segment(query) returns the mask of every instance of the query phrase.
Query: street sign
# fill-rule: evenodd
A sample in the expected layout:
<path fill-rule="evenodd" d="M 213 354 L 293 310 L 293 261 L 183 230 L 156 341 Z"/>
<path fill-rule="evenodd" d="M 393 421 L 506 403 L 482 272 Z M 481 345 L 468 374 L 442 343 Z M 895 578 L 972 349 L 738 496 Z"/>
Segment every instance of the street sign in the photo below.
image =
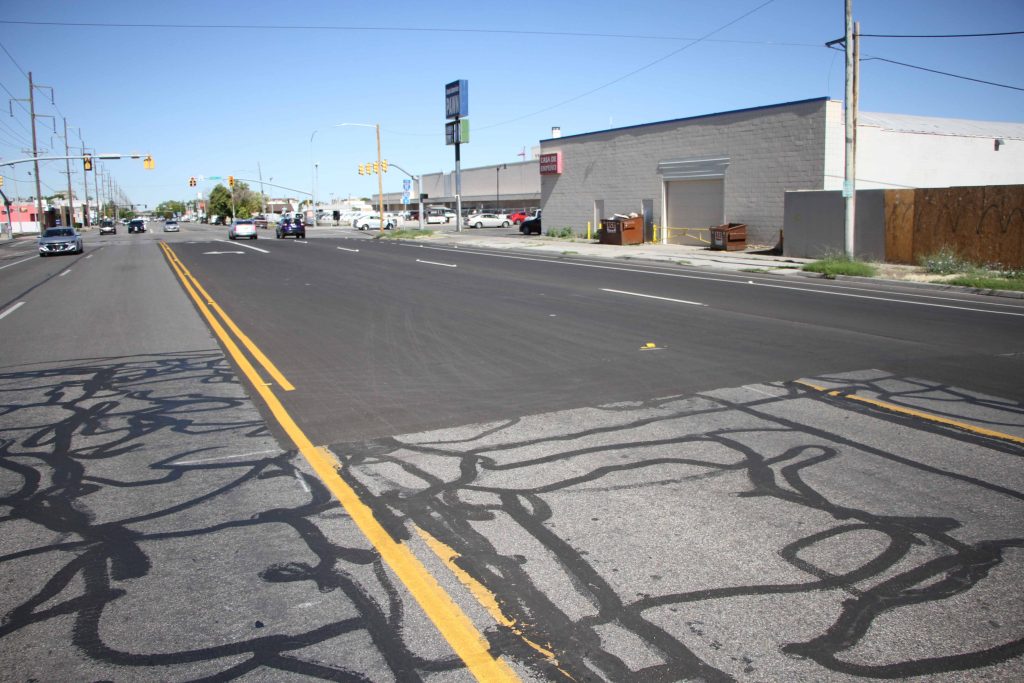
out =
<path fill-rule="evenodd" d="M 468 80 L 458 80 L 445 85 L 445 101 L 446 119 L 460 118 L 468 115 Z"/>
<path fill-rule="evenodd" d="M 406 205 L 410 204 L 410 198 L 407 194 L 402 197 L 402 205 Z"/>
<path fill-rule="evenodd" d="M 447 122 L 445 125 L 446 145 L 463 144 L 468 143 L 470 138 L 470 128 L 468 119 L 461 119 L 454 122 Z"/>
<path fill-rule="evenodd" d="M 403 189 L 406 193 L 407 192 L 411 189 L 411 180 L 409 179 L 404 179 L 403 182 Z"/>

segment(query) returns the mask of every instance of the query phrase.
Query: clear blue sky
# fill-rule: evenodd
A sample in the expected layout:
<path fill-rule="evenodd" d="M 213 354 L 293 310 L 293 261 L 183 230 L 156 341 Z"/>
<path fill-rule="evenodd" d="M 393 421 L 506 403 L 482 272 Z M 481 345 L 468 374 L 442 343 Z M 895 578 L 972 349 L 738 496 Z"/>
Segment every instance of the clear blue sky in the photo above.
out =
<path fill-rule="evenodd" d="M 453 148 L 444 146 L 443 84 L 456 79 L 469 80 L 472 141 L 462 147 L 463 167 L 515 161 L 558 125 L 568 134 L 824 96 L 843 99 L 843 55 L 822 46 L 843 33 L 843 0 L 632 0 L 477 2 L 347 2 L 296 0 L 289 2 L 170 2 L 40 0 L 0 5 L 0 75 L 4 96 L 27 97 L 26 71 L 54 90 L 56 108 L 39 92 L 39 112 L 63 117 L 97 151 L 146 151 L 156 158 L 156 171 L 144 171 L 139 160 L 105 163 L 131 201 L 153 205 L 163 200 L 194 198 L 186 180 L 191 175 L 256 177 L 257 163 L 274 183 L 309 190 L 312 160 L 319 162 L 319 196 L 366 196 L 376 191 L 376 180 L 356 175 L 357 163 L 376 158 L 372 129 L 331 127 L 341 122 L 382 124 L 384 156 L 415 173 L 450 171 L 454 168 Z M 875 56 L 1024 89 L 1024 36 L 937 40 L 863 38 L 861 110 L 988 120 L 1024 121 L 1024 92 L 866 59 Z M 866 34 L 943 34 L 1024 30 L 1024 1 L 1015 0 L 854 0 L 854 13 Z M 0 116 L 0 158 L 18 158 L 29 144 L 28 114 L 15 102 L 13 117 Z M 61 162 L 43 168 L 44 195 L 67 186 Z M 63 147 L 46 118 L 38 119 L 41 145 Z M 21 196 L 31 196 L 27 164 L 16 171 Z M 385 191 L 400 190 L 402 175 L 392 171 L 385 178 Z M 103 24 L 96 26 L 22 24 L 18 21 Z M 245 24 L 266 28 L 199 28 L 194 26 Z M 75 188 L 80 192 L 81 164 L 76 164 Z M 15 188 L 8 170 L 7 193 Z"/>

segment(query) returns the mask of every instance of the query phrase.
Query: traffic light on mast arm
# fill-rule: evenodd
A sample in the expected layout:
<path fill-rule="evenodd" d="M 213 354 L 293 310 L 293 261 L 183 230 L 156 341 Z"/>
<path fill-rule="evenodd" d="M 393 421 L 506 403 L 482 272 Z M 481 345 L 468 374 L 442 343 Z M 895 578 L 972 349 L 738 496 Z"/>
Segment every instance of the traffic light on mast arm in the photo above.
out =
<path fill-rule="evenodd" d="M 87 155 L 83 155 L 83 167 L 84 171 L 89 171 L 93 170 L 93 165 L 91 155 L 85 154 Z"/>
<path fill-rule="evenodd" d="M 373 171 L 376 175 L 380 173 L 380 167 L 379 162 L 374 161 L 376 162 L 373 162 Z"/>
<path fill-rule="evenodd" d="M 194 188 L 197 184 L 197 180 L 194 176 L 189 178 L 189 186 Z"/>
<path fill-rule="evenodd" d="M 151 155 L 147 155 L 144 159 L 144 169 L 149 170 L 153 170 L 155 167 L 155 163 Z"/>
<path fill-rule="evenodd" d="M 359 164 L 358 167 L 358 174 L 361 175 L 365 175 L 365 165 L 363 164 Z"/>
<path fill-rule="evenodd" d="M 385 159 L 381 161 L 381 172 L 386 173 L 388 170 L 388 161 Z"/>
<path fill-rule="evenodd" d="M 228 183 L 231 188 L 233 188 L 235 183 L 235 179 L 233 175 L 229 175 L 228 178 Z"/>

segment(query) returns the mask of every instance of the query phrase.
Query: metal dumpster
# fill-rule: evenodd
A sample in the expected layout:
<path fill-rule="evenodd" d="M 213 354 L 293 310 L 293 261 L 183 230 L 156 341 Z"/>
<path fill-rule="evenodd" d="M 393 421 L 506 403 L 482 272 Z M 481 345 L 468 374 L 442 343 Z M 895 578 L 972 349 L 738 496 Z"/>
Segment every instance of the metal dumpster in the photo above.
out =
<path fill-rule="evenodd" d="M 644 240 L 643 218 L 638 216 L 633 218 L 611 218 L 602 220 L 603 226 L 599 235 L 599 244 L 619 245 L 642 244 Z"/>
<path fill-rule="evenodd" d="M 729 223 L 710 228 L 710 249 L 715 250 L 727 250 L 729 251 L 746 249 L 747 231 L 747 225 L 740 223 Z"/>

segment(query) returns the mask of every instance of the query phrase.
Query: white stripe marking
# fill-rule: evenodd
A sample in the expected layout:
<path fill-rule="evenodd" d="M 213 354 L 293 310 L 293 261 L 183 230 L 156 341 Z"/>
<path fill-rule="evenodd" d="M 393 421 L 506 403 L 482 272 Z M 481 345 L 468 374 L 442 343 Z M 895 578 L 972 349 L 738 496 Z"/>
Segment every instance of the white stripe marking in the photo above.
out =
<path fill-rule="evenodd" d="M 214 240 L 216 241 L 235 245 L 236 246 L 247 248 L 260 252 L 267 254 L 271 253 L 266 250 L 256 247 L 249 245 L 238 243 L 238 241 L 222 240 Z"/>
<path fill-rule="evenodd" d="M 417 262 L 425 264 L 441 266 L 446 267 L 456 268 L 458 266 L 455 264 L 450 264 L 416 259 Z"/>
<path fill-rule="evenodd" d="M 22 306 L 27 302 L 21 301 L 11 306 L 0 314 L 0 319 L 2 319 Z"/>
<path fill-rule="evenodd" d="M 71 271 L 71 269 L 67 269 L 58 275 L 58 277 L 63 277 L 70 273 Z"/>
<path fill-rule="evenodd" d="M 296 470 L 294 472 L 294 476 L 306 493 L 310 493 L 311 491 L 310 487 L 308 486 L 303 475 L 300 471 Z"/>
<path fill-rule="evenodd" d="M 354 249 L 337 246 L 336 249 L 345 251 L 358 253 L 360 249 Z"/>
<path fill-rule="evenodd" d="M 473 251 L 463 248 L 460 252 L 490 257 L 539 262 L 568 266 L 638 273 L 667 277 L 700 280 L 733 284 L 746 284 L 746 281 L 729 280 L 725 275 L 717 277 L 664 272 L 652 270 L 601 265 L 558 259 L 495 254 L 479 251 Z M 762 280 L 758 285 L 767 288 L 790 290 L 808 294 L 818 294 L 889 302 L 917 306 L 935 307 L 983 313 L 1024 317 L 1024 313 L 990 310 L 965 306 L 957 306 L 866 295 L 861 295 L 820 289 L 772 284 Z M 454 251 L 450 248 L 421 245 L 411 245 L 419 248 L 446 251 Z M 992 302 L 979 302 L 980 305 L 991 306 L 1010 306 L 1011 304 Z M 918 296 L 920 295 L 900 292 L 898 296 Z M 872 291 L 865 288 L 858 291 Z M 815 285 L 809 281 L 808 285 Z"/>
<path fill-rule="evenodd" d="M 626 291 L 612 289 L 602 288 L 602 291 L 621 294 L 653 299 L 698 306 L 706 306 L 706 304 L 697 302 L 678 299 L 658 296 Z"/>
<path fill-rule="evenodd" d="M 297 243 L 304 244 L 308 244 L 308 242 L 303 240 L 301 240 L 295 239 L 297 240 L 293 240 Z"/>
<path fill-rule="evenodd" d="M 0 266 L 0 270 L 22 263 L 29 261 L 37 257 L 28 257 L 30 258 L 23 259 L 19 261 L 2 266 Z"/>
<path fill-rule="evenodd" d="M 91 259 L 93 256 L 93 254 L 89 254 L 89 255 L 85 257 L 87 261 L 87 259 Z"/>
<path fill-rule="evenodd" d="M 250 456 L 267 454 L 272 453 L 279 453 L 281 452 L 275 449 L 273 450 L 266 450 L 233 455 L 225 456 L 218 456 L 207 458 L 198 459 L 186 461 L 176 461 L 172 463 L 175 465 L 188 465 L 212 462 L 226 460 L 250 457 Z"/>

